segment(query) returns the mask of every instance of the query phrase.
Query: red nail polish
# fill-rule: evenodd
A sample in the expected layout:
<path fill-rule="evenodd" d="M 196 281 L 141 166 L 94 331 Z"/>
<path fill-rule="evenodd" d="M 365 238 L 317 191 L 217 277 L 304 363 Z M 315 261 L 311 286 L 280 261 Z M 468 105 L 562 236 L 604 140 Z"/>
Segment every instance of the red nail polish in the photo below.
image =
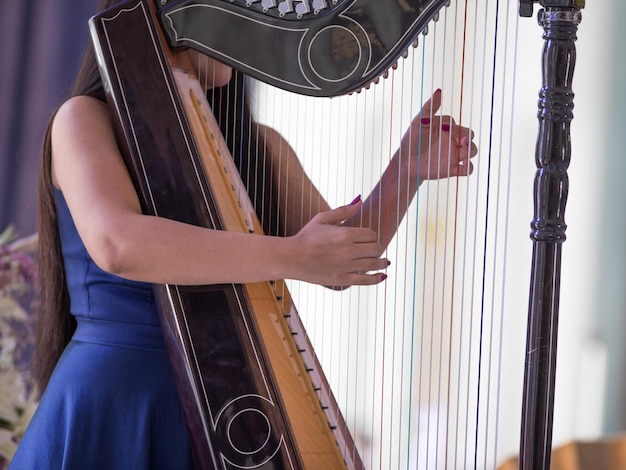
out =
<path fill-rule="evenodd" d="M 450 125 L 446 123 L 444 123 L 441 125 L 441 129 L 445 132 L 449 132 L 450 130 Z"/>
<path fill-rule="evenodd" d="M 386 274 L 382 274 L 381 277 L 381 281 L 385 281 L 386 280 L 388 276 Z"/>
<path fill-rule="evenodd" d="M 361 198 L 361 195 L 359 195 L 349 204 L 352 205 L 356 205 L 359 201 L 360 203 Z"/>
<path fill-rule="evenodd" d="M 422 118 L 421 117 L 420 122 L 424 125 L 429 125 L 430 123 L 430 119 L 426 117 Z"/>

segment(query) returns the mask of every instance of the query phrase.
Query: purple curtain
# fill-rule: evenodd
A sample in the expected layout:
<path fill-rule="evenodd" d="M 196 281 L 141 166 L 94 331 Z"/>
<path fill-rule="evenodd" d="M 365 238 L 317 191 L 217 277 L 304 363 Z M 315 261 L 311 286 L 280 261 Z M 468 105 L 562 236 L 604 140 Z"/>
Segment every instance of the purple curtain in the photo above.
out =
<path fill-rule="evenodd" d="M 9 224 L 14 224 L 21 235 L 28 235 L 36 230 L 36 185 L 39 155 L 44 129 L 52 112 L 69 91 L 83 51 L 89 39 L 88 19 L 96 10 L 97 0 L 21 0 L 15 1 L 1 0 L 0 13 L 0 231 Z"/>

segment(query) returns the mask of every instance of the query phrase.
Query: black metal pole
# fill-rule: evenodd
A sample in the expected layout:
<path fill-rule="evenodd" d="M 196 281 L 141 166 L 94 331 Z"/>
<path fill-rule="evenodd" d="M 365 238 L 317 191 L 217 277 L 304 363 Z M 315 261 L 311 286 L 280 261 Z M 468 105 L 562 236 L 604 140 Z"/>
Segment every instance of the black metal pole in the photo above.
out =
<path fill-rule="evenodd" d="M 542 61 L 542 87 L 539 94 L 538 112 L 539 128 L 535 155 L 537 168 L 535 179 L 534 219 L 531 224 L 531 238 L 533 242 L 533 251 L 529 306 L 519 468 L 526 470 L 550 469 L 552 434 L 561 269 L 561 252 L 566 230 L 564 216 L 569 186 L 567 173 L 571 154 L 570 124 L 573 117 L 574 97 L 572 81 L 576 57 L 575 40 L 584 0 L 542 0 L 538 20 L 544 31 L 544 45 Z M 532 16 L 532 0 L 520 0 L 520 15 Z"/>

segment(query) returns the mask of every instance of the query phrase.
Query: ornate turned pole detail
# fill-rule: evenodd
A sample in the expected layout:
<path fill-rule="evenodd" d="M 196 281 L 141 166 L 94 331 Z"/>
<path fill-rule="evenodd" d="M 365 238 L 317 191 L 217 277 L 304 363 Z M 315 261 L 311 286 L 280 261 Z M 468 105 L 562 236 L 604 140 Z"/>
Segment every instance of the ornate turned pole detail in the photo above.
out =
<path fill-rule="evenodd" d="M 581 19 L 580 9 L 585 3 L 580 0 L 542 0 L 543 10 L 539 11 L 538 20 L 544 31 L 544 47 L 542 61 L 542 87 L 539 94 L 538 112 L 539 128 L 536 149 L 537 172 L 535 177 L 534 218 L 531 224 L 531 238 L 533 242 L 533 254 L 529 306 L 520 454 L 520 469 L 537 470 L 550 468 L 559 306 L 562 243 L 566 240 L 566 225 L 564 217 L 569 185 L 567 172 L 571 154 L 570 125 L 573 118 L 574 98 L 572 82 L 576 56 L 575 42 L 577 29 Z M 532 4 L 528 1 L 520 3 L 520 13 L 524 14 L 523 4 L 532 11 Z"/>

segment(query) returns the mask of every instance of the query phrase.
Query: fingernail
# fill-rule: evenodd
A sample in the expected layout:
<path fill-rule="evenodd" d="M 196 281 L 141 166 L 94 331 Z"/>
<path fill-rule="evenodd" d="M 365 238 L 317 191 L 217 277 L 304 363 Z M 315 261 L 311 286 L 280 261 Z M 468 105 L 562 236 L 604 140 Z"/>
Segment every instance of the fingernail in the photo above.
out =
<path fill-rule="evenodd" d="M 387 266 L 390 266 L 391 265 L 391 261 L 389 259 L 387 262 Z"/>
<path fill-rule="evenodd" d="M 385 281 L 388 277 L 386 274 L 382 274 L 381 277 L 381 281 Z"/>
<path fill-rule="evenodd" d="M 361 198 L 361 195 L 359 195 L 349 204 L 352 205 L 356 205 L 359 201 L 360 203 Z"/>
<path fill-rule="evenodd" d="M 421 118 L 420 122 L 424 125 L 429 125 L 430 123 L 430 119 L 426 117 L 422 118 Z"/>
<path fill-rule="evenodd" d="M 446 123 L 444 123 L 441 125 L 441 129 L 445 132 L 446 132 L 450 131 L 450 125 Z"/>
<path fill-rule="evenodd" d="M 435 92 L 435 94 L 440 94 L 442 91 L 439 87 Z"/>

